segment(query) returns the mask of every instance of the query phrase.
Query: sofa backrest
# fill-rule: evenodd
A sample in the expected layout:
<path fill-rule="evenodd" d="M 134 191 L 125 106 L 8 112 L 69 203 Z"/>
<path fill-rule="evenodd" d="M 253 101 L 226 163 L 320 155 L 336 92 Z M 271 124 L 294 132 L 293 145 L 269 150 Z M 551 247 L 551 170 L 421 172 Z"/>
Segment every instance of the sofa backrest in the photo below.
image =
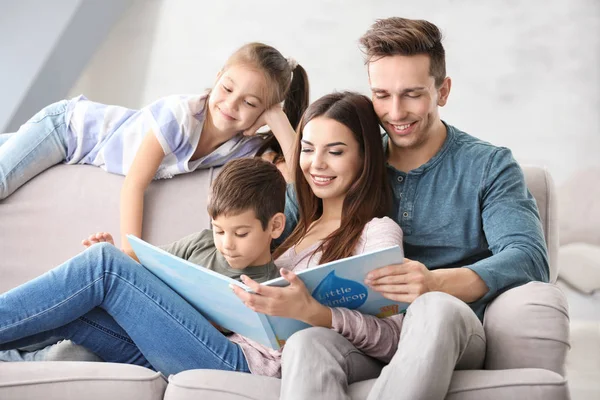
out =
<path fill-rule="evenodd" d="M 75 165 L 57 165 L 33 179 L 8 198 L 0 202 L 0 293 L 33 278 L 80 252 L 83 248 L 81 241 L 92 233 L 103 231 L 112 233 L 119 244 L 119 210 L 120 190 L 124 177 L 108 173 L 96 167 Z M 213 170 L 203 170 L 169 179 L 152 182 L 146 194 L 143 239 L 155 244 L 169 243 L 193 232 L 210 227 L 210 222 L 206 210 L 206 200 Z"/>
<path fill-rule="evenodd" d="M 550 268 L 550 281 L 555 283 L 558 275 L 558 266 L 557 259 L 559 243 L 559 239 L 557 215 L 557 205 L 554 181 L 546 168 L 530 165 L 524 165 L 522 166 L 528 188 L 530 192 L 536 200 L 538 207 L 543 227 L 546 242 L 548 249 Z"/>
<path fill-rule="evenodd" d="M 107 173 L 96 167 L 84 166 L 59 165 L 46 171 L 25 185 L 4 201 L 0 201 L 0 293 L 30 280 L 82 251 L 81 241 L 92 233 L 105 231 L 113 233 L 119 246 L 119 193 L 124 177 Z M 203 170 L 166 180 L 156 181 L 151 184 L 146 195 L 143 238 L 154 244 L 168 243 L 196 231 L 211 227 L 206 210 L 207 193 L 214 174 L 214 170 Z M 537 201 L 550 254 L 552 281 L 556 279 L 557 270 L 555 264 L 558 242 L 553 183 L 547 171 L 538 167 L 525 166 L 524 170 L 529 189 Z"/>

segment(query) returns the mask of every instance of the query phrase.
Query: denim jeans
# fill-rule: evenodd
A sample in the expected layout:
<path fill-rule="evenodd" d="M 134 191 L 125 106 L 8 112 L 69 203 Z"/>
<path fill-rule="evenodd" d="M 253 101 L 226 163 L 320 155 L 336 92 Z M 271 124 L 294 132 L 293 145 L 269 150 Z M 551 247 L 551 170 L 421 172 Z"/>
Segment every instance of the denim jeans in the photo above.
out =
<path fill-rule="evenodd" d="M 68 340 L 60 340 L 60 338 L 49 338 L 48 341 L 25 347 L 20 349 L 16 349 L 0 351 L 0 361 L 7 362 L 38 361 L 93 361 L 99 362 L 104 361 L 96 355 L 85 348 L 75 344 Z"/>
<path fill-rule="evenodd" d="M 159 371 L 167 376 L 187 369 L 213 369 L 250 372 L 244 354 L 238 345 L 231 342 L 196 310 L 158 278 L 111 244 L 101 243 L 95 245 L 56 268 L 20 286 L 0 295 L 0 350 L 14 349 L 44 342 L 51 338 L 68 339 L 90 350 L 105 361 L 141 365 Z"/>
<path fill-rule="evenodd" d="M 0 135 L 0 200 L 7 197 L 28 181 L 40 173 L 66 159 L 67 153 L 67 126 L 65 116 L 68 102 L 64 100 L 45 107 L 24 124 L 20 128 L 16 133 Z"/>

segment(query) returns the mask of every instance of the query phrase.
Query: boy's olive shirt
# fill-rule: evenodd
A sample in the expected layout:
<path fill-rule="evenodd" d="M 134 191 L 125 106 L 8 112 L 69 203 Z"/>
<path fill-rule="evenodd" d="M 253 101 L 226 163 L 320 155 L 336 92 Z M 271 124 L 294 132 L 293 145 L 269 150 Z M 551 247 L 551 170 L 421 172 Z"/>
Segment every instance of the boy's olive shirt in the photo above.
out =
<path fill-rule="evenodd" d="M 278 269 L 272 259 L 267 265 L 249 267 L 242 269 L 235 269 L 230 267 L 223 255 L 217 249 L 215 245 L 212 231 L 208 229 L 194 233 L 172 243 L 167 245 L 159 246 L 162 249 L 183 259 L 239 281 L 242 274 L 246 275 L 257 282 L 261 282 L 280 277 Z"/>

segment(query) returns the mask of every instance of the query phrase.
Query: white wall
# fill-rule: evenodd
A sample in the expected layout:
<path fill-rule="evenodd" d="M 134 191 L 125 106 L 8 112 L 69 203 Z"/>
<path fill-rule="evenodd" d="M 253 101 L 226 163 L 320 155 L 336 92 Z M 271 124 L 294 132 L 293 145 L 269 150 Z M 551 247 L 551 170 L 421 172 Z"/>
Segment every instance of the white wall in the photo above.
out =
<path fill-rule="evenodd" d="M 565 181 L 575 170 L 600 164 L 597 154 L 600 148 L 600 3 L 596 0 L 546 0 L 481 2 L 476 0 L 441 0 L 422 2 L 390 0 L 305 0 L 300 2 L 269 0 L 242 1 L 221 0 L 208 3 L 194 0 L 137 0 L 111 32 L 71 91 L 71 95 L 82 93 L 97 101 L 139 107 L 167 94 L 197 92 L 211 86 L 220 67 L 230 53 L 247 41 L 265 41 L 297 59 L 308 71 L 312 86 L 312 100 L 333 90 L 350 89 L 368 93 L 367 78 L 357 40 L 375 19 L 391 16 L 428 19 L 441 27 L 445 35 L 448 74 L 454 79 L 450 102 L 441 112 L 444 119 L 469 133 L 496 144 L 510 147 L 519 161 L 547 165 L 558 183 Z"/>
<path fill-rule="evenodd" d="M 131 2 L 129 0 L 20 0 L 18 1 L 1 1 L 0 9 L 0 132 L 16 131 L 21 124 L 41 108 L 48 104 L 64 98 L 89 61 L 98 46 L 105 38 L 114 23 Z"/>

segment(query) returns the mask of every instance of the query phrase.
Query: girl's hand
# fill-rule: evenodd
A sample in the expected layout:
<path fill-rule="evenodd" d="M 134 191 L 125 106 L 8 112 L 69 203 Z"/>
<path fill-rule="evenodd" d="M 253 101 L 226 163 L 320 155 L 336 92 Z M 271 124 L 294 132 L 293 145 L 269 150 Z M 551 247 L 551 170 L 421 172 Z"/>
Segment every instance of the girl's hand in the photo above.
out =
<path fill-rule="evenodd" d="M 285 287 L 273 287 L 262 285 L 244 275 L 241 278 L 243 283 L 250 287 L 255 293 L 250 293 L 235 285 L 232 285 L 232 289 L 237 296 L 243 301 L 245 305 L 254 311 L 273 316 L 277 316 L 295 319 L 314 326 L 321 326 L 331 328 L 331 321 L 332 317 L 330 309 L 316 301 L 310 294 L 302 281 L 298 278 L 296 274 L 281 267 L 280 273 L 290 284 Z"/>
<path fill-rule="evenodd" d="M 256 134 L 258 130 L 264 126 L 268 126 L 272 131 L 272 126 L 276 119 L 276 118 L 280 118 L 283 116 L 287 121 L 287 117 L 283 111 L 281 104 L 275 104 L 268 109 L 263 112 L 251 127 L 243 131 L 243 136 L 252 136 Z"/>
<path fill-rule="evenodd" d="M 90 235 L 87 239 L 84 239 L 81 244 L 87 248 L 96 243 L 106 242 L 111 244 L 114 245 L 114 241 L 113 237 L 110 233 L 104 232 L 98 232 L 98 233 Z"/>

